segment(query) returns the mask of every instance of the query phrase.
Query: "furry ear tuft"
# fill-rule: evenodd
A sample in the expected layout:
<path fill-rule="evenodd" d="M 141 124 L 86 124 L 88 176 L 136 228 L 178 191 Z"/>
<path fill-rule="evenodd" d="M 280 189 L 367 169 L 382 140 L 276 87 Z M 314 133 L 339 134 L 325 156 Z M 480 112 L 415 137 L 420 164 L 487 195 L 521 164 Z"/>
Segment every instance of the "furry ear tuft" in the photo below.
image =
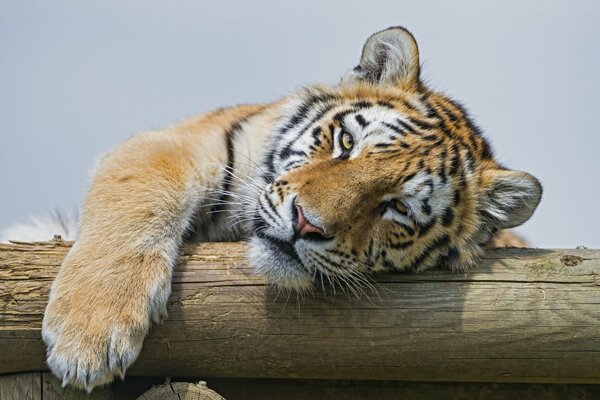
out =
<path fill-rule="evenodd" d="M 487 221 L 486 222 L 494 228 L 499 229 L 511 228 L 520 225 L 529 219 L 537 207 L 541 199 L 542 193 L 542 187 L 539 181 L 531 175 L 524 172 L 498 169 L 483 171 L 482 181 L 485 187 L 482 214 Z"/>
<path fill-rule="evenodd" d="M 374 34 L 368 38 L 363 48 L 360 63 L 342 79 L 342 82 L 365 81 L 381 85 L 400 85 L 404 84 L 417 85 L 419 81 L 419 55 L 416 41 L 409 31 L 401 27 L 392 27 Z"/>

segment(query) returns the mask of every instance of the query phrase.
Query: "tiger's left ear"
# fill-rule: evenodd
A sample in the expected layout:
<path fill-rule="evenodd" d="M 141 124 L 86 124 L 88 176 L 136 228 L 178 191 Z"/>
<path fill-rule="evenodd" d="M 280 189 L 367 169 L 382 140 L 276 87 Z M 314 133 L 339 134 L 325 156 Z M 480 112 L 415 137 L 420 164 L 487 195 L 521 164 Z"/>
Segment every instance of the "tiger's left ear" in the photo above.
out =
<path fill-rule="evenodd" d="M 542 193 L 542 187 L 539 181 L 533 176 L 524 172 L 499 169 L 491 169 L 483 172 L 482 175 L 483 194 L 482 215 L 487 224 L 497 229 L 503 229 L 515 227 L 523 223 L 529 219 L 537 207 L 541 199 Z"/>
<path fill-rule="evenodd" d="M 401 27 L 392 27 L 374 34 L 367 40 L 363 48 L 359 65 L 345 75 L 341 83 L 350 83 L 354 81 L 367 81 L 371 83 L 382 85 L 419 85 L 419 55 L 416 41 L 409 31 Z"/>

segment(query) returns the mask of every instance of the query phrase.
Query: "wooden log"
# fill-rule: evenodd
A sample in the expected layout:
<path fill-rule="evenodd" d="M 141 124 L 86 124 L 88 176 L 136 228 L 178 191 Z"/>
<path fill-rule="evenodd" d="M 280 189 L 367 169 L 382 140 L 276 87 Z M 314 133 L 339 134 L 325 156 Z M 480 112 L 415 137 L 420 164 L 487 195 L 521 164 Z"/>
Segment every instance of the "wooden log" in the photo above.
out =
<path fill-rule="evenodd" d="M 59 380 L 49 373 L 35 372 L 19 374 L 0 375 L 0 400 L 116 400 L 111 387 L 96 388 L 91 394 L 76 388 L 68 387 L 62 388 Z"/>
<path fill-rule="evenodd" d="M 12 399 L 35 400 L 42 400 L 41 391 L 42 393 L 41 374 L 39 373 L 28 373 L 26 374 L 15 374 L 0 376 L 0 399 Z"/>
<path fill-rule="evenodd" d="M 188 376 L 201 377 L 330 379 L 570 383 L 600 383 L 600 250 L 575 250 L 504 249 L 487 252 L 475 271 L 467 274 L 437 271 L 423 274 L 390 274 L 378 276 L 374 284 L 376 290 L 368 290 L 358 299 L 341 291 L 319 290 L 299 298 L 278 293 L 252 272 L 245 259 L 245 245 L 241 243 L 208 243 L 186 246 L 175 272 L 167 322 L 154 328 L 146 340 L 140 358 L 128 372 L 129 376 Z M 47 243 L 0 245 L 0 373 L 44 370 L 44 346 L 40 336 L 41 319 L 49 287 L 70 244 L 55 241 Z"/>
<path fill-rule="evenodd" d="M 227 400 L 332 400 L 364 400 L 368 399 L 387 400 L 405 399 L 418 400 L 444 399 L 461 400 L 477 399 L 482 400 L 533 400 L 596 399 L 600 398 L 600 385 L 586 384 L 545 384 L 446 382 L 350 381 L 282 379 L 232 379 L 212 378 L 207 385 Z M 124 381 L 117 380 L 110 386 L 97 388 L 89 395 L 83 390 L 68 387 L 62 388 L 59 380 L 46 371 L 20 374 L 0 375 L 0 400 L 113 400 L 138 399 L 154 387 L 173 387 L 170 392 L 179 394 L 181 399 L 187 399 L 180 394 L 189 395 L 200 394 L 208 390 L 197 390 L 197 379 L 184 379 L 195 383 L 177 383 L 165 384 L 165 377 L 138 377 L 130 376 Z M 154 396 L 161 399 L 169 397 Z M 213 393 L 207 392 L 214 397 Z"/>
<path fill-rule="evenodd" d="M 141 395 L 135 400 L 225 400 L 222 396 L 207 387 L 206 382 L 191 383 L 185 382 L 179 382 L 169 383 L 154 387 Z"/>

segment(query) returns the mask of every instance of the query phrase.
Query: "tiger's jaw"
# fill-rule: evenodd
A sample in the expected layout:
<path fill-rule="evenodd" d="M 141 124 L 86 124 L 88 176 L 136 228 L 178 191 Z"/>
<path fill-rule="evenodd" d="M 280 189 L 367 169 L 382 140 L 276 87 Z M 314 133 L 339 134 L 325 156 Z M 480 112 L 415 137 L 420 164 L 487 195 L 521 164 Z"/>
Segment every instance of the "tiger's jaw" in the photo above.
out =
<path fill-rule="evenodd" d="M 264 192 L 258 198 L 254 205 L 255 209 L 254 222 L 251 228 L 251 234 L 248 241 L 248 258 L 251 265 L 258 274 L 265 276 L 268 282 L 282 289 L 300 292 L 310 289 L 313 285 L 313 271 L 306 258 L 303 250 L 305 245 L 296 232 L 297 217 L 294 197 L 288 197 L 276 208 L 274 199 L 269 197 L 273 195 L 273 185 L 267 185 Z"/>
<path fill-rule="evenodd" d="M 258 274 L 265 276 L 268 282 L 273 284 L 280 288 L 301 292 L 305 291 L 311 288 L 313 284 L 312 276 L 298 255 L 292 244 L 267 236 L 262 236 L 258 235 L 252 237 L 248 243 L 248 258 L 253 267 Z"/>

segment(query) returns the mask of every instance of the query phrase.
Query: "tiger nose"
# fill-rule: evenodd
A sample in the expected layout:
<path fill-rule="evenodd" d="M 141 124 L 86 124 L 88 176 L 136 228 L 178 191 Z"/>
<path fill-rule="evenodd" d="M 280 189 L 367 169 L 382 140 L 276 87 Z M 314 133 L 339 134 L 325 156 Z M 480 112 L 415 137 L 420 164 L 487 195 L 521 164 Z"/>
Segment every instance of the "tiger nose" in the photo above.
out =
<path fill-rule="evenodd" d="M 324 239 L 325 235 L 324 231 L 320 228 L 312 224 L 304 215 L 302 208 L 296 204 L 295 206 L 297 214 L 297 222 L 295 227 L 295 231 L 298 236 L 303 238 L 307 238 Z"/>

